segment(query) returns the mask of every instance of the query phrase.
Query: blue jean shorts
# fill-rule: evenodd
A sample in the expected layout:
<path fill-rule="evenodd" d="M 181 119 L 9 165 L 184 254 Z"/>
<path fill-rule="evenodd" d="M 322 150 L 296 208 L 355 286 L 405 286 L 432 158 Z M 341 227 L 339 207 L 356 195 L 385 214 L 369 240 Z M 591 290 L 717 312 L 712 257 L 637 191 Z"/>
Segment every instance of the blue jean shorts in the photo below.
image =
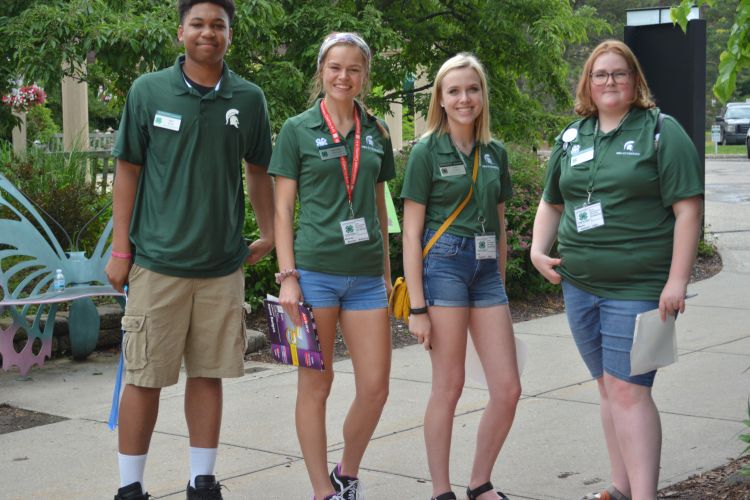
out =
<path fill-rule="evenodd" d="M 383 276 L 354 276 L 338 275 L 298 269 L 299 277 L 299 282 L 305 302 L 315 308 L 339 307 L 343 310 L 365 310 L 385 308 L 389 305 Z"/>
<path fill-rule="evenodd" d="M 498 258 L 476 260 L 474 238 L 458 236 L 443 233 L 431 249 L 423 263 L 423 285 L 426 304 L 433 306 L 462 307 L 489 307 L 508 303 L 498 265 Z M 423 249 L 436 231 L 431 229 L 425 229 L 422 245 Z"/>
<path fill-rule="evenodd" d="M 635 384 L 652 387 L 656 371 L 630 377 L 630 352 L 633 341 L 636 315 L 640 313 L 658 308 L 658 300 L 619 300 L 603 298 L 582 290 L 563 280 L 562 285 L 566 311 L 570 328 L 578 349 L 593 378 L 601 377 L 604 371 L 617 378 Z"/>

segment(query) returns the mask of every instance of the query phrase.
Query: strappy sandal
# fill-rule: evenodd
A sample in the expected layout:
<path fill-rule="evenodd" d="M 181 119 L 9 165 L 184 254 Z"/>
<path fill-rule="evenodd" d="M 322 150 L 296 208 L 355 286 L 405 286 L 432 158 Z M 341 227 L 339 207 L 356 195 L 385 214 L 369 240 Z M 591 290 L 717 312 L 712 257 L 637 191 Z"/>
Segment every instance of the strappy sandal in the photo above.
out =
<path fill-rule="evenodd" d="M 444 493 L 431 498 L 431 500 L 457 500 L 457 498 L 455 494 L 451 491 Z"/>
<path fill-rule="evenodd" d="M 631 498 L 625 495 L 612 485 L 605 490 L 597 493 L 591 493 L 584 496 L 581 500 L 631 500 Z"/>
<path fill-rule="evenodd" d="M 466 491 L 468 500 L 475 500 L 480 495 L 486 492 L 490 491 L 494 489 L 494 487 L 491 482 L 488 481 L 472 490 L 468 486 Z M 497 495 L 503 500 L 509 500 L 507 496 L 500 491 L 496 491 Z"/>

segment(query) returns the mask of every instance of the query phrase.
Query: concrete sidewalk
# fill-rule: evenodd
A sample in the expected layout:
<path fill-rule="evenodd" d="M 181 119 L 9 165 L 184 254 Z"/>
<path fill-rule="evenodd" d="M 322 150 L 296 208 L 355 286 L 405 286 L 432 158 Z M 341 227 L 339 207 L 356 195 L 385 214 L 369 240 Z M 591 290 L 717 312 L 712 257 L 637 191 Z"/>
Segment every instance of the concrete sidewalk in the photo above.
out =
<path fill-rule="evenodd" d="M 717 276 L 690 286 L 690 293 L 698 293 L 678 322 L 680 362 L 659 372 L 653 392 L 661 412 L 664 436 L 660 487 L 720 465 L 743 450 L 737 435 L 743 432 L 750 386 L 750 194 L 750 161 L 707 161 L 707 223 L 709 232 L 716 233 L 725 268 Z M 516 332 L 529 347 L 529 359 L 522 378 L 523 392 L 515 422 L 495 469 L 493 482 L 512 498 L 547 499 L 577 499 L 587 492 L 602 489 L 609 483 L 609 468 L 600 424 L 596 389 L 576 351 L 563 314 L 515 324 Z M 116 364 L 115 357 L 98 354 L 82 364 L 60 359 L 32 371 L 29 379 L 20 379 L 17 372 L 0 373 L 0 403 L 66 417 L 65 421 L 0 436 L 0 497 L 5 499 L 48 498 L 95 499 L 111 498 L 118 484 L 116 435 L 106 427 Z M 248 363 L 245 378 L 225 382 L 225 416 L 217 471 L 226 499 L 310 499 L 312 495 L 297 443 L 293 416 L 296 385 L 295 369 L 259 363 Z M 430 388 L 430 362 L 420 345 L 394 350 L 389 401 L 363 462 L 360 476 L 371 499 L 426 499 L 432 494 L 423 442 L 422 419 Z M 183 383 L 163 391 L 160 414 L 148 461 L 145 482 L 149 492 L 159 498 L 183 498 L 188 475 L 187 434 L 183 416 Z M 459 499 L 468 481 L 476 429 L 487 395 L 485 390 L 469 384 L 461 397 L 455 418 L 451 473 Z M 336 378 L 328 407 L 329 457 L 332 464 L 341 457 L 343 420 L 354 390 L 351 362 L 347 360 L 335 363 Z"/>

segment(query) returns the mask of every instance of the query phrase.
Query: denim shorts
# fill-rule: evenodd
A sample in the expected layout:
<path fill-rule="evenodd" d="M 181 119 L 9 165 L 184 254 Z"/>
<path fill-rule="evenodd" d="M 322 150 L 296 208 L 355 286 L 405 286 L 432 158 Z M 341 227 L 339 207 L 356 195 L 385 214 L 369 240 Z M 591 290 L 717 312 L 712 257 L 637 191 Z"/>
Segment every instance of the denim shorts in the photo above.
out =
<path fill-rule="evenodd" d="M 563 280 L 562 285 L 566 311 L 570 328 L 578 349 L 593 378 L 601 377 L 604 371 L 617 378 L 635 384 L 652 387 L 656 371 L 630 377 L 630 352 L 633 341 L 636 315 L 640 313 L 658 308 L 658 300 L 620 300 L 603 298 L 582 290 Z"/>
<path fill-rule="evenodd" d="M 367 310 L 385 308 L 389 305 L 383 276 L 354 276 L 338 275 L 298 269 L 299 277 L 299 282 L 305 302 L 315 308 L 339 307 L 343 310 Z"/>
<path fill-rule="evenodd" d="M 474 238 L 458 236 L 443 233 L 431 249 L 423 263 L 423 285 L 426 304 L 433 306 L 464 307 L 489 307 L 508 303 L 498 265 L 498 258 L 476 260 Z M 424 248 L 436 231 L 431 229 L 426 229 L 423 236 L 422 247 Z"/>

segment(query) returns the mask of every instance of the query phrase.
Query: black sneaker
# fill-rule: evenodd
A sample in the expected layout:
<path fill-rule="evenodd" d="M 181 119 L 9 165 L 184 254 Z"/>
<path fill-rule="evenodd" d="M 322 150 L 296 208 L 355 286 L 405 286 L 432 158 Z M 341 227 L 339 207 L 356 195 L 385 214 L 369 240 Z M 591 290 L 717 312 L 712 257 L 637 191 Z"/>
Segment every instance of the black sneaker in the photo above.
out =
<path fill-rule="evenodd" d="M 190 486 L 189 481 L 187 488 L 187 500 L 222 500 L 221 487 L 220 483 L 217 482 L 214 475 L 200 475 L 195 477 L 195 487 Z"/>
<path fill-rule="evenodd" d="M 114 496 L 114 500 L 147 500 L 150 496 L 149 494 L 142 491 L 142 486 L 140 482 L 135 482 L 128 485 L 118 489 L 118 493 Z"/>
<path fill-rule="evenodd" d="M 364 488 L 358 478 L 341 475 L 340 464 L 339 464 L 330 472 L 330 480 L 337 494 L 344 500 L 364 500 Z"/>

